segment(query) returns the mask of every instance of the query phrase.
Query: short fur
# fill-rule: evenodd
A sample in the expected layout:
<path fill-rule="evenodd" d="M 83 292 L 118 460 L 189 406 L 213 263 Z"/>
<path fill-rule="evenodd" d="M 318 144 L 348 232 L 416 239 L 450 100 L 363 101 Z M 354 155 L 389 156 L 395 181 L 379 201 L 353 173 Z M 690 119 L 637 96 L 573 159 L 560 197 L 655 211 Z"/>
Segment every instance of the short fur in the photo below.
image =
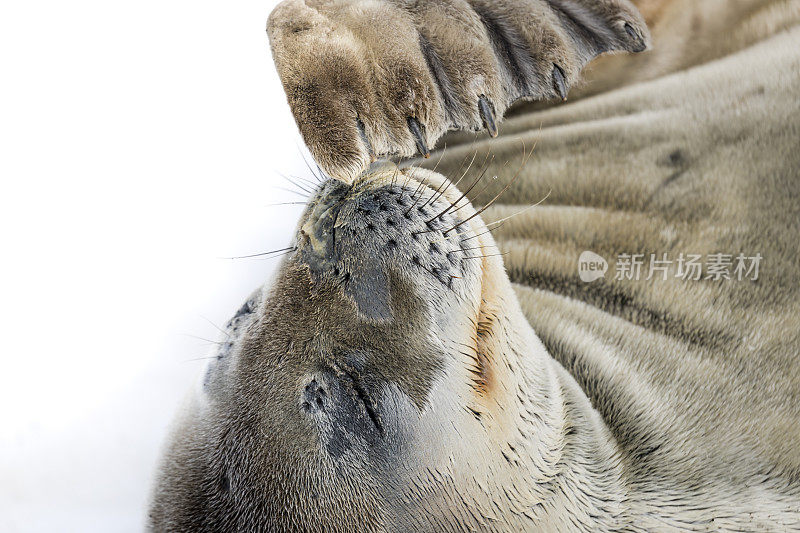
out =
<path fill-rule="evenodd" d="M 438 172 L 407 165 L 364 168 L 374 154 L 408 155 L 418 149 L 407 118 L 417 117 L 431 146 L 447 129 L 488 127 L 477 101 L 489 96 L 497 122 L 514 101 L 558 96 L 551 64 L 560 65 L 570 86 L 598 43 L 634 50 L 650 41 L 632 4 L 608 0 L 592 4 L 576 0 L 478 2 L 436 1 L 407 4 L 361 0 L 350 2 L 284 2 L 270 17 L 269 30 L 275 58 L 301 131 L 320 164 L 334 176 L 313 199 L 297 230 L 297 251 L 285 258 L 275 278 L 228 325 L 230 338 L 173 433 L 154 496 L 149 526 L 157 531 L 284 530 L 325 531 L 617 531 L 800 530 L 800 265 L 797 240 L 800 224 L 800 9 L 795 1 L 649 0 L 635 2 L 653 30 L 653 52 L 598 59 L 573 103 L 539 111 L 541 104 L 517 105 L 502 126 L 500 139 L 455 132 L 444 138 L 448 148 L 424 163 Z M 619 254 L 719 254 L 763 255 L 758 281 L 680 280 L 626 281 L 612 280 Z M 578 279 L 578 256 L 587 249 L 609 259 L 609 276 L 590 284 Z M 595 31 L 576 35 L 573 23 L 558 17 L 565 9 Z M 459 189 L 480 205 L 495 203 L 478 214 Z M 548 34 L 567 48 L 541 44 Z M 487 82 L 474 91 L 476 77 Z"/>

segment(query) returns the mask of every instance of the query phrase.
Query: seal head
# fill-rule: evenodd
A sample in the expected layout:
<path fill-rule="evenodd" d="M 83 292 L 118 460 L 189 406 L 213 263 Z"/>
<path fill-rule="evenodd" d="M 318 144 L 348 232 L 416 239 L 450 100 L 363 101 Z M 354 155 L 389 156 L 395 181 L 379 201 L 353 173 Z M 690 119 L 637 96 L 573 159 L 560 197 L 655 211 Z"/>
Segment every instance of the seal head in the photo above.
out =
<path fill-rule="evenodd" d="M 408 483 L 427 468 L 445 462 L 471 432 L 464 405 L 484 376 L 475 351 L 484 265 L 495 249 L 489 234 L 479 235 L 480 219 L 464 197 L 440 175 L 419 169 L 401 171 L 391 165 L 374 167 L 352 185 L 331 179 L 320 187 L 300 221 L 293 253 L 283 259 L 274 279 L 252 297 L 228 324 L 228 338 L 184 413 L 169 448 L 151 510 L 151 526 L 157 529 L 204 530 L 257 528 L 350 531 L 393 529 L 411 512 Z"/>

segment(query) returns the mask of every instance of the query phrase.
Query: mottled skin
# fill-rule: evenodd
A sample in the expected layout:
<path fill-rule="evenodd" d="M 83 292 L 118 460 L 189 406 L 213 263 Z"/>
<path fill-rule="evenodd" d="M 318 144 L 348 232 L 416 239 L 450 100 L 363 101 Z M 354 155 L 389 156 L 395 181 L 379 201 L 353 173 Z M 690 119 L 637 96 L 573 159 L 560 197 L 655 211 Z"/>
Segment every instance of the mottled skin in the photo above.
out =
<path fill-rule="evenodd" d="M 644 0 L 635 2 L 653 29 L 653 52 L 600 59 L 578 95 L 605 94 L 539 112 L 535 103 L 516 107 L 500 127 L 501 114 L 516 100 L 561 98 L 551 65 L 559 65 L 569 87 L 599 41 L 611 48 L 638 49 L 650 41 L 640 17 L 628 2 L 362 2 L 284 2 L 271 16 L 269 28 L 274 55 L 301 131 L 320 164 L 333 176 L 313 197 L 293 239 L 296 249 L 230 323 L 226 345 L 183 410 L 162 463 L 150 513 L 150 528 L 159 531 L 800 531 L 800 262 L 796 237 L 800 230 L 800 5 L 795 1 Z M 765 258 L 758 282 L 600 280 L 586 285 L 577 276 L 577 258 L 586 249 L 608 257 L 612 274 L 618 253 L 762 253 Z M 448 148 L 423 164 L 439 171 L 382 163 L 366 168 L 374 155 L 422 153 L 450 128 L 500 130 L 500 139 L 457 132 L 445 137 Z M 574 39 L 551 9 L 568 4 L 600 37 Z M 541 45 L 546 35 L 567 36 L 566 47 Z"/>

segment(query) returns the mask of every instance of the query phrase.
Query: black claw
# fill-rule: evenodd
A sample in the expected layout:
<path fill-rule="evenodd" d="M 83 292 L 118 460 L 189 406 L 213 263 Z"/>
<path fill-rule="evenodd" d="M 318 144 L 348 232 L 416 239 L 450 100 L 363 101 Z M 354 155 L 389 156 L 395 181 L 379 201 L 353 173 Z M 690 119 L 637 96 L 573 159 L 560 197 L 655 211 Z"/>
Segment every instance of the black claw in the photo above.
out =
<path fill-rule="evenodd" d="M 643 39 L 636 31 L 630 23 L 626 22 L 624 26 L 625 31 L 631 38 L 634 42 L 633 52 L 640 52 L 646 49 L 646 45 Z"/>
<path fill-rule="evenodd" d="M 567 101 L 567 84 L 565 75 L 561 67 L 554 65 L 552 76 L 553 78 L 553 86 L 557 93 L 563 101 Z"/>
<path fill-rule="evenodd" d="M 479 96 L 478 107 L 484 126 L 492 137 L 497 137 L 498 133 L 494 112 L 488 100 L 484 95 Z"/>
<path fill-rule="evenodd" d="M 409 128 L 412 133 L 414 137 L 419 151 L 426 159 L 430 157 L 430 152 L 426 144 L 422 131 L 421 127 L 418 121 L 414 117 L 409 117 L 407 120 Z"/>

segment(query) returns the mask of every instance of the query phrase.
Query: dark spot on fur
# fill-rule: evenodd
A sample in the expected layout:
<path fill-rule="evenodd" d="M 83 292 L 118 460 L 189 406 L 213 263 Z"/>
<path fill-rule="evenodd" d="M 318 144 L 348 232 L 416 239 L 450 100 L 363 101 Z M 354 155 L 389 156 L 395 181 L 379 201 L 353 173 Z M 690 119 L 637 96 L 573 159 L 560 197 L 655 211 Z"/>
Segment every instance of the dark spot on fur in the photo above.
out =
<path fill-rule="evenodd" d="M 309 23 L 298 23 L 291 28 L 291 32 L 295 34 L 304 32 L 310 30 L 313 26 Z"/>
<path fill-rule="evenodd" d="M 230 482 L 229 477 L 225 474 L 224 473 L 220 475 L 219 482 L 219 488 L 220 492 L 227 493 L 230 489 Z"/>
<path fill-rule="evenodd" d="M 666 163 L 667 165 L 675 167 L 681 166 L 687 162 L 687 159 L 682 150 L 676 149 L 667 156 Z"/>
<path fill-rule="evenodd" d="M 327 394 L 324 388 L 314 379 L 305 387 L 303 396 L 304 400 L 302 405 L 305 411 L 310 411 L 313 409 L 323 412 L 326 410 L 325 405 L 325 398 Z"/>

